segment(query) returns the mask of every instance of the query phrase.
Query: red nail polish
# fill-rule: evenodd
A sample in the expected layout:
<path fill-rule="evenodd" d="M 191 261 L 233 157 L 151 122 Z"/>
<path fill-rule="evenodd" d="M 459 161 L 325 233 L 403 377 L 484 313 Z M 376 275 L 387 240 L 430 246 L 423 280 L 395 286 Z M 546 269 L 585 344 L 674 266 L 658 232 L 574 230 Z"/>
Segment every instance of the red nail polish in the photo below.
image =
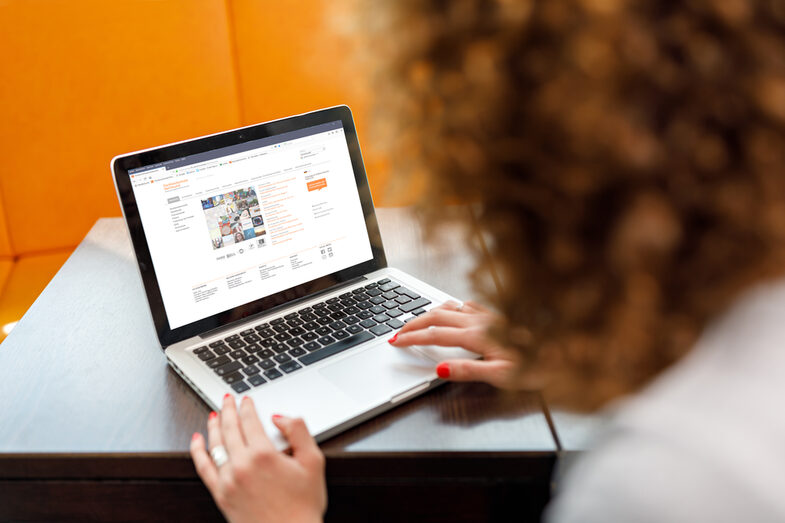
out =
<path fill-rule="evenodd" d="M 398 333 L 396 333 L 393 337 L 388 340 L 388 343 L 392 344 L 393 343 L 397 340 L 398 336 Z"/>
<path fill-rule="evenodd" d="M 213 411 L 209 414 L 209 419 L 211 420 L 217 417 L 217 413 Z"/>
<path fill-rule="evenodd" d="M 192 441 L 196 440 L 199 437 L 199 433 L 195 433 L 197 432 L 193 433 L 192 437 Z"/>
<path fill-rule="evenodd" d="M 243 396 L 241 401 L 245 401 L 250 399 L 247 395 L 245 396 Z"/>
<path fill-rule="evenodd" d="M 450 368 L 448 364 L 446 363 L 440 363 L 436 368 L 436 372 L 439 377 L 444 379 L 449 378 L 450 374 Z"/>
<path fill-rule="evenodd" d="M 227 393 L 226 393 L 224 397 L 224 400 L 231 397 L 231 394 Z"/>
<path fill-rule="evenodd" d="M 279 419 L 283 417 L 279 414 L 273 414 L 272 417 L 272 419 Z"/>

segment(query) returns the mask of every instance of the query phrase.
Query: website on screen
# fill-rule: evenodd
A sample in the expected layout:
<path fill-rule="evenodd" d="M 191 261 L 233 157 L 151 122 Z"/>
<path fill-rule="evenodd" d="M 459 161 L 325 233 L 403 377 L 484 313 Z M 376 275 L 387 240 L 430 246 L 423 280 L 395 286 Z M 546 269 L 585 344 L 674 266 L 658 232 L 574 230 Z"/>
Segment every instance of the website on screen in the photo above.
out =
<path fill-rule="evenodd" d="M 371 259 L 372 253 L 343 128 L 339 121 L 244 144 L 129 171 L 131 181 L 170 326 L 173 329 Z"/>

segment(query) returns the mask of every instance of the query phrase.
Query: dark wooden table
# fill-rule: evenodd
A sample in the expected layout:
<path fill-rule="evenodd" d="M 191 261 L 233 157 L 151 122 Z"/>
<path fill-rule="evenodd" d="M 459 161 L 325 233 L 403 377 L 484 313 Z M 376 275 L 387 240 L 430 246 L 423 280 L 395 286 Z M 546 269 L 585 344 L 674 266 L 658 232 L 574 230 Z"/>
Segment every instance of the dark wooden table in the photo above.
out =
<path fill-rule="evenodd" d="M 191 433 L 204 430 L 208 407 L 169 369 L 156 338 L 124 224 L 118 217 L 99 221 L 0 348 L 0 520 L 215 520 L 221 517 L 194 471 L 187 452 Z M 449 384 L 323 443 L 330 500 L 327 521 L 477 521 L 536 520 L 549 497 L 551 472 L 559 449 L 543 402 L 538 392 L 503 393 L 480 384 Z M 457 296 L 472 297 L 465 274 L 473 262 L 459 233 L 442 235 L 439 245 L 424 247 L 417 223 L 405 209 L 379 209 L 379 220 L 390 264 L 414 274 Z"/>

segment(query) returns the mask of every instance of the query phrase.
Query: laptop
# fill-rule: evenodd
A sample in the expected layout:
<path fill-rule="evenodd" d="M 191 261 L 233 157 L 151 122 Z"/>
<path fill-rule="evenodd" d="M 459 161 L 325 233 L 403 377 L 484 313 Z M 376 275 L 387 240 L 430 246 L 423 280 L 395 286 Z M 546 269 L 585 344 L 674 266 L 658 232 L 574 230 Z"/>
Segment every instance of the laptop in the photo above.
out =
<path fill-rule="evenodd" d="M 403 324 L 448 300 L 460 301 L 420 280 L 387 264 L 351 111 L 347 106 L 339 106 L 114 157 L 111 164 L 116 189 L 133 247 L 157 335 L 169 365 L 213 409 L 218 410 L 226 393 L 252 396 L 265 427 L 279 450 L 288 446 L 270 420 L 273 413 L 303 417 L 315 439 L 323 440 L 441 384 L 434 367 L 446 358 L 476 358 L 474 354 L 458 348 L 427 347 L 393 348 L 386 342 Z"/>

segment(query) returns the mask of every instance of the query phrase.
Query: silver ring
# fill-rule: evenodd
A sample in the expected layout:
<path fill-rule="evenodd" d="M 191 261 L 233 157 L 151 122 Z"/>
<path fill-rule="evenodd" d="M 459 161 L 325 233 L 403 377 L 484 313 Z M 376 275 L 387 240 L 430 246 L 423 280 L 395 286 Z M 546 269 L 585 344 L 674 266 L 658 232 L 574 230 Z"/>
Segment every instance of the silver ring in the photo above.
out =
<path fill-rule="evenodd" d="M 462 312 L 464 305 L 465 304 L 461 303 L 456 307 L 456 311 L 458 312 Z"/>
<path fill-rule="evenodd" d="M 224 465 L 229 461 L 229 457 L 227 452 L 224 446 L 219 445 L 210 450 L 210 454 L 215 464 L 219 468 Z"/>

